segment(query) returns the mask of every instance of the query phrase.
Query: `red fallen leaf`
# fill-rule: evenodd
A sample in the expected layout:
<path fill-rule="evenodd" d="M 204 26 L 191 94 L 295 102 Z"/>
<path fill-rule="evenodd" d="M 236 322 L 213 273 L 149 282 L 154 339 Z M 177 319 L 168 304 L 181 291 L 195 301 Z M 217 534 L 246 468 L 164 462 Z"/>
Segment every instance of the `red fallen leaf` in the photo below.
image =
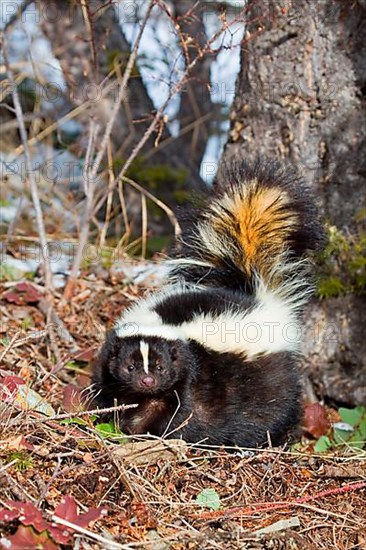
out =
<path fill-rule="evenodd" d="M 63 405 L 65 410 L 70 413 L 77 412 L 83 410 L 82 389 L 77 386 L 73 384 L 69 384 L 64 387 L 63 394 Z"/>
<path fill-rule="evenodd" d="M 10 522 L 17 518 L 20 514 L 21 513 L 17 510 L 0 509 L 0 521 L 5 522 Z"/>
<path fill-rule="evenodd" d="M 20 305 L 33 303 L 37 303 L 42 297 L 40 293 L 32 284 L 25 282 L 21 282 L 16 285 L 13 290 L 4 293 L 3 297 L 6 301 L 15 303 L 16 305 Z"/>
<path fill-rule="evenodd" d="M 57 507 L 54 513 L 54 515 L 62 519 L 64 519 L 80 527 L 87 527 L 89 523 L 93 522 L 97 520 L 107 512 L 105 508 L 91 508 L 85 513 L 79 514 L 77 504 L 73 496 L 67 494 L 63 500 Z"/>
<path fill-rule="evenodd" d="M 48 531 L 50 534 L 53 540 L 59 544 L 68 544 L 72 536 L 72 532 L 69 528 L 62 526 L 58 526 L 54 524 L 53 524 L 49 526 Z"/>
<path fill-rule="evenodd" d="M 30 550 L 41 548 L 45 550 L 53 550 L 58 548 L 48 536 L 49 533 L 57 544 L 67 544 L 72 536 L 73 529 L 69 527 L 59 526 L 43 519 L 42 512 L 31 503 L 27 503 L 14 501 L 5 501 L 7 506 L 9 506 L 10 510 L 4 509 L 0 510 L 0 521 L 4 521 L 8 522 L 18 518 L 23 525 L 19 527 L 16 534 L 0 540 L 0 544 L 6 548 L 12 550 L 23 550 L 26 548 Z M 75 500 L 72 496 L 66 496 L 63 500 L 57 507 L 54 515 L 81 527 L 87 527 L 91 522 L 95 521 L 105 514 L 106 510 L 102 508 L 90 508 L 87 513 L 79 514 L 77 504 Z M 36 534 L 30 526 L 31 526 L 42 535 Z"/>
<path fill-rule="evenodd" d="M 17 392 L 17 387 L 20 385 L 24 385 L 25 381 L 21 377 L 15 376 L 6 376 L 0 379 L 0 399 L 3 400 L 9 399 L 11 397 Z"/>
<path fill-rule="evenodd" d="M 30 283 L 26 282 L 19 282 L 15 287 L 18 292 L 23 292 L 25 295 L 25 299 L 27 303 L 38 302 L 42 297 L 42 295 L 35 286 Z"/>
<path fill-rule="evenodd" d="M 29 526 L 33 526 L 38 532 L 45 531 L 49 527 L 49 523 L 43 519 L 41 511 L 37 508 L 32 503 L 28 503 L 12 501 L 6 501 L 6 504 L 11 508 L 19 511 L 19 521 L 24 525 Z"/>
<path fill-rule="evenodd" d="M 3 299 L 7 301 L 8 302 L 14 303 L 17 305 L 21 305 L 24 303 L 22 299 L 21 295 L 13 291 L 9 291 L 3 294 Z"/>
<path fill-rule="evenodd" d="M 31 540 L 26 546 L 22 535 L 28 536 L 30 532 L 35 535 L 33 530 L 27 531 L 20 531 L 21 536 L 12 540 L 16 545 L 14 548 L 24 549 L 25 548 L 29 549 L 48 548 L 50 549 L 57 548 L 48 536 L 48 532 L 58 544 L 68 544 L 73 532 L 62 527 L 55 526 L 43 519 L 41 511 L 32 504 L 28 503 L 12 501 L 6 501 L 7 505 L 13 509 L 9 510 L 4 509 L 0 511 L 0 521 L 11 521 L 17 518 L 25 526 L 24 529 L 29 529 L 31 525 L 39 532 L 47 531 L 46 536 L 46 542 L 51 546 L 42 546 L 41 544 L 43 539 L 35 539 L 37 544 L 31 545 Z M 14 547 L 9 545 L 8 548 Z M 44 535 L 42 532 L 42 538 Z"/>
<path fill-rule="evenodd" d="M 27 527 L 20 525 L 15 534 L 8 536 L 3 536 L 0 540 L 0 545 L 7 550 L 35 550 L 39 549 L 46 550 L 58 550 L 58 546 L 50 539 L 48 533 L 46 532 L 40 534 L 35 532 L 31 527 Z"/>
<path fill-rule="evenodd" d="M 304 421 L 303 427 L 305 431 L 312 435 L 316 439 L 327 433 L 330 428 L 330 423 L 327 417 L 326 411 L 324 407 L 318 403 L 313 403 L 305 406 Z"/>

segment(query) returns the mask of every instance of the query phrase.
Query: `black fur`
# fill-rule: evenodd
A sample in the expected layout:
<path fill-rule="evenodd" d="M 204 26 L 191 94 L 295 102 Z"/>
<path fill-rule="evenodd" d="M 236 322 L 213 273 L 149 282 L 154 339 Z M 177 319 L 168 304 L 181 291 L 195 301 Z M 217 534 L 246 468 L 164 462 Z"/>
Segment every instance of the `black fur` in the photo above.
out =
<path fill-rule="evenodd" d="M 255 300 L 253 296 L 226 289 L 209 289 L 183 291 L 179 292 L 178 290 L 173 294 L 163 297 L 153 308 L 159 315 L 166 324 L 178 326 L 185 322 L 192 321 L 196 315 L 207 314 L 218 315 L 230 311 L 231 316 L 237 312 L 242 311 L 248 312 L 255 305 Z"/>
<path fill-rule="evenodd" d="M 140 337 L 119 338 L 112 330 L 94 366 L 94 379 L 97 404 L 101 407 L 109 407 L 115 404 L 138 404 L 138 408 L 128 410 L 121 415 L 121 428 L 125 433 L 134 434 L 150 433 L 161 437 L 167 430 L 170 437 L 182 437 L 189 442 L 232 446 L 253 447 L 266 445 L 269 437 L 274 446 L 283 443 L 288 433 L 298 424 L 300 412 L 299 402 L 300 388 L 295 356 L 287 352 L 258 357 L 251 362 L 233 354 L 212 352 L 193 342 L 168 341 L 155 337 L 143 337 L 149 344 L 149 372 L 155 380 L 154 387 L 144 388 L 140 378 L 145 376 L 139 346 Z M 127 366 L 133 362 L 136 370 L 128 373 Z M 158 371 L 159 364 L 164 368 Z"/>
<path fill-rule="evenodd" d="M 260 446 L 267 444 L 269 436 L 273 444 L 281 444 L 299 421 L 301 411 L 300 402 L 300 387 L 296 356 L 292 352 L 270 353 L 252 359 L 233 353 L 221 353 L 211 350 L 196 342 L 182 339 L 171 341 L 155 336 L 136 336 L 120 337 L 112 329 L 93 367 L 93 378 L 96 403 L 101 407 L 110 407 L 116 404 L 138 404 L 138 408 L 125 411 L 121 416 L 121 429 L 130 434 L 150 433 L 159 436 L 172 432 L 173 437 L 181 436 L 189 442 L 202 442 L 219 445 Z M 184 232 L 180 256 L 190 259 L 190 263 L 177 265 L 171 272 L 171 280 L 183 282 L 184 289 L 177 287 L 148 306 L 148 313 L 157 314 L 165 326 L 178 328 L 193 321 L 197 315 L 223 315 L 230 320 L 236 313 L 249 311 L 257 305 L 256 290 L 256 266 L 252 266 L 254 273 L 248 273 L 234 263 L 244 252 L 230 234 L 227 227 L 220 227 L 220 233 L 228 233 L 228 249 L 225 256 L 196 241 L 195 227 L 200 221 L 211 222 L 214 212 L 204 206 L 191 223 L 192 232 Z M 242 194 L 245 183 L 256 179 L 260 187 L 281 187 L 291 199 L 291 211 L 295 211 L 298 222 L 285 238 L 284 248 L 290 260 L 302 259 L 308 251 L 318 249 L 323 242 L 323 233 L 310 192 L 295 170 L 273 161 L 258 161 L 251 165 L 241 160 L 221 166 L 210 199 L 218 199 L 231 189 L 235 197 Z M 289 292 L 302 294 L 303 274 L 296 271 L 297 262 L 293 262 L 294 269 L 283 275 L 282 285 L 290 279 Z M 144 372 L 140 343 L 141 339 L 149 343 L 149 373 Z M 267 244 L 270 266 L 279 258 L 271 256 L 271 237 Z M 280 211 L 280 216 L 288 216 L 288 208 Z M 238 223 L 231 214 L 228 223 Z M 134 365 L 133 370 L 128 370 L 128 365 Z M 199 263 L 205 262 L 210 265 L 203 266 Z"/>

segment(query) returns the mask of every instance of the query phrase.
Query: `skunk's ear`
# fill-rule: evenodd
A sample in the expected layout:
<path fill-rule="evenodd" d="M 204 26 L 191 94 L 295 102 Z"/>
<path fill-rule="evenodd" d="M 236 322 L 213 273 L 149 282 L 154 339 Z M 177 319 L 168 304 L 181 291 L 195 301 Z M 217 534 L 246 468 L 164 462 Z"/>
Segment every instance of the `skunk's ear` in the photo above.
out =
<path fill-rule="evenodd" d="M 172 362 L 176 361 L 178 358 L 182 349 L 183 345 L 184 345 L 182 341 L 177 340 L 173 343 L 171 344 L 170 349 L 170 355 Z"/>
<path fill-rule="evenodd" d="M 108 331 L 106 335 L 106 341 L 109 342 L 114 342 L 120 337 L 118 337 L 116 332 L 115 329 L 112 329 Z"/>
<path fill-rule="evenodd" d="M 121 344 L 121 340 L 113 329 L 106 334 L 106 338 L 98 355 L 97 356 L 97 360 L 100 365 L 108 365 L 110 360 L 113 356 L 118 354 Z"/>
<path fill-rule="evenodd" d="M 105 347 L 106 347 L 110 350 L 112 350 L 119 346 L 121 342 L 121 340 L 114 329 L 112 329 L 107 332 L 105 341 L 104 346 Z"/>

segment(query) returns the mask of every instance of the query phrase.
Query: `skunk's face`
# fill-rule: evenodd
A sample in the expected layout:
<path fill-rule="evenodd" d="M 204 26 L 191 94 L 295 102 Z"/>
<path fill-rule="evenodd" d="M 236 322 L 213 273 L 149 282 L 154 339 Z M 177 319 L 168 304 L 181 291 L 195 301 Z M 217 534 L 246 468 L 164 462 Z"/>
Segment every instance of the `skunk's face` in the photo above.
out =
<path fill-rule="evenodd" d="M 189 352 L 187 344 L 181 341 L 170 341 L 155 337 L 118 337 L 113 331 L 106 342 L 104 352 L 107 352 L 106 362 L 108 366 L 108 375 L 112 375 L 116 385 L 120 382 L 123 387 L 136 393 L 157 394 L 168 390 L 185 377 L 189 371 Z"/>

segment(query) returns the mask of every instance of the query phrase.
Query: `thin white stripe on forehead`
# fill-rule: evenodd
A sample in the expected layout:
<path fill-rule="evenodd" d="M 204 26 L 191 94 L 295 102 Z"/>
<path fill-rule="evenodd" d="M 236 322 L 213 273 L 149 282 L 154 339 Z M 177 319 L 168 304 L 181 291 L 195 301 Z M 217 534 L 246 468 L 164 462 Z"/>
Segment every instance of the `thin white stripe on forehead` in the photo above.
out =
<path fill-rule="evenodd" d="M 140 342 L 140 349 L 143 360 L 143 368 L 146 374 L 148 374 L 149 370 L 148 359 L 149 348 L 149 344 L 146 342 L 142 340 Z"/>

